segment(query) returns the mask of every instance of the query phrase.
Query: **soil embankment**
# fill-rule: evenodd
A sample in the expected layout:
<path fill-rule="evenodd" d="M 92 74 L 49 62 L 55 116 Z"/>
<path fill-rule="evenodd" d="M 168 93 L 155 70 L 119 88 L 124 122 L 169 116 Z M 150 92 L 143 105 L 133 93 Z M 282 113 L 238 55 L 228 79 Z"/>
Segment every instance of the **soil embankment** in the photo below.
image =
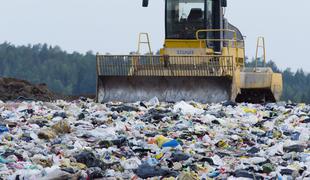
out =
<path fill-rule="evenodd" d="M 36 85 L 24 80 L 21 80 L 13 78 L 6 78 L 0 77 L 0 100 L 4 101 L 15 100 L 32 100 L 45 101 L 49 101 L 53 100 L 58 97 L 57 96 L 49 90 L 46 84 L 38 84 Z"/>

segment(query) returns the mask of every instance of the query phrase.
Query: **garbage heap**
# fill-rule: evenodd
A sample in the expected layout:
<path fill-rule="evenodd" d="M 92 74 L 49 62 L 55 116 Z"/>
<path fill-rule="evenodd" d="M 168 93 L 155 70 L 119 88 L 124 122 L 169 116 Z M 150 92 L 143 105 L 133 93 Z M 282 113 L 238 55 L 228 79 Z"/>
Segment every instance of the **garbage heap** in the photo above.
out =
<path fill-rule="evenodd" d="M 162 179 L 171 180 L 176 178 L 180 180 L 215 179 L 310 179 L 310 106 L 303 104 L 287 104 L 283 103 L 262 105 L 226 103 L 218 104 L 201 104 L 193 102 L 161 103 L 154 97 L 148 102 L 139 102 L 130 104 L 118 103 L 97 104 L 87 98 L 71 102 L 62 101 L 50 102 L 0 102 L 0 179 L 136 179 Z"/>

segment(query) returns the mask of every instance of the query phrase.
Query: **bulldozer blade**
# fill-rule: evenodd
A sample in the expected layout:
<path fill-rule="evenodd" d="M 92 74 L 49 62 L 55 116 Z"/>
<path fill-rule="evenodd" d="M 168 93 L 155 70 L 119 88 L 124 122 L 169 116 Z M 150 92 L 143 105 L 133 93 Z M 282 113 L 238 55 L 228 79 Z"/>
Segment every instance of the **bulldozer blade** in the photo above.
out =
<path fill-rule="evenodd" d="M 186 101 L 195 101 L 203 103 L 212 103 L 221 102 L 227 100 L 231 100 L 232 79 L 227 77 L 155 77 L 141 76 L 137 77 L 127 76 L 98 76 L 97 83 L 97 99 L 100 103 L 113 101 L 128 102 L 147 101 L 156 96 L 160 101 L 167 102 L 175 102 L 183 100 Z"/>

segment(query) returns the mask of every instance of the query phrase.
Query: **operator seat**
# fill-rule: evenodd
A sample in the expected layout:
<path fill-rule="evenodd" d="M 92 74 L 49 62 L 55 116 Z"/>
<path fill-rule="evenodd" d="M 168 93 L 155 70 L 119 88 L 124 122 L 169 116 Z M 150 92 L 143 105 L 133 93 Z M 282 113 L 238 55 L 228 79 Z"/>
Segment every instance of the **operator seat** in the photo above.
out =
<path fill-rule="evenodd" d="M 200 21 L 203 17 L 203 13 L 202 9 L 198 8 L 192 8 L 189 15 L 187 19 L 189 23 L 190 22 L 195 22 Z"/>
<path fill-rule="evenodd" d="M 195 39 L 196 37 L 196 35 L 195 34 L 198 29 L 203 29 L 203 10 L 199 8 L 192 8 L 190 12 L 188 17 L 187 18 L 187 23 L 185 23 L 184 28 L 184 32 L 183 30 L 184 35 L 183 36 L 188 39 Z"/>

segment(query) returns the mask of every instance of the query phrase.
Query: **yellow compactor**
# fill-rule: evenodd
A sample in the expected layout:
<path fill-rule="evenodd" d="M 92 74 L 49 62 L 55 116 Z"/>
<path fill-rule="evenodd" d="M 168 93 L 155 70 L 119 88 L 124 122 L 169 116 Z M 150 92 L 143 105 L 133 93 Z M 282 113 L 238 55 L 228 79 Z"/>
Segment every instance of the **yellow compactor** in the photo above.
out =
<path fill-rule="evenodd" d="M 227 4 L 227 0 L 165 0 L 165 39 L 164 46 L 160 51 L 158 55 L 152 55 L 151 48 L 149 47 L 150 52 L 146 55 L 139 55 L 138 53 L 131 55 L 103 55 L 97 54 L 97 98 L 98 102 L 118 101 L 127 102 L 146 101 L 156 96 L 160 101 L 173 102 L 182 100 L 189 101 L 193 100 L 204 103 L 220 102 L 229 100 L 239 102 L 250 102 L 254 103 L 269 102 L 273 102 L 278 101 L 282 93 L 282 75 L 274 72 L 269 68 L 264 67 L 256 68 L 251 68 L 245 67 L 245 52 L 243 35 L 236 27 L 229 23 L 225 17 L 223 12 Z M 146 41 L 142 42 L 139 36 L 139 48 L 141 43 L 146 43 L 149 45 L 149 38 L 147 34 L 139 34 L 146 35 Z M 143 0 L 143 6 L 148 7 L 148 0 Z"/>

